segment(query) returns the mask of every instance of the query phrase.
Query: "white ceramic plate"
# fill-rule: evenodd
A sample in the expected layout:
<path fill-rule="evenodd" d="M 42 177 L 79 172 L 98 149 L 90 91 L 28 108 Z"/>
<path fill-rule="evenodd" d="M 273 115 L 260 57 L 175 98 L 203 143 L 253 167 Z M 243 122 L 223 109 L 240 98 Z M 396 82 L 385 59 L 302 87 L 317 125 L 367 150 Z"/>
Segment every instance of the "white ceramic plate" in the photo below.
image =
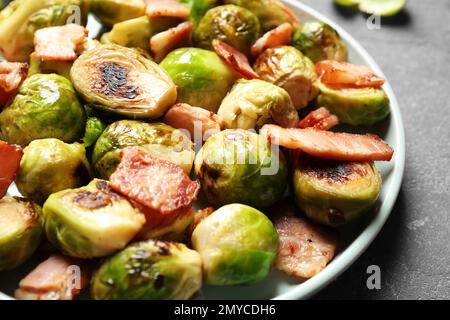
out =
<path fill-rule="evenodd" d="M 313 278 L 299 285 L 294 279 L 275 271 L 271 274 L 267 280 L 256 285 L 235 287 L 204 287 L 199 299 L 307 299 L 319 291 L 333 281 L 351 265 L 364 252 L 380 231 L 389 216 L 399 192 L 403 175 L 405 158 L 405 142 L 403 125 L 397 100 L 390 85 L 387 81 L 384 87 L 391 101 L 391 116 L 380 125 L 362 130 L 360 132 L 371 132 L 379 135 L 393 147 L 395 151 L 394 159 L 390 163 L 382 162 L 377 164 L 383 178 L 383 186 L 379 200 L 372 215 L 363 221 L 343 231 L 341 237 L 341 247 L 335 259 L 320 273 Z M 324 21 L 334 27 L 339 33 L 348 46 L 349 50 L 349 59 L 352 63 L 369 65 L 377 74 L 383 76 L 382 72 L 369 54 L 345 31 L 337 25 L 319 13 L 309 7 L 294 0 L 284 0 L 294 11 L 302 22 L 311 19 Z M 20 280 L 37 264 L 36 260 L 27 263 L 22 267 L 11 272 L 0 273 L 0 299 L 10 299 Z M 92 31 L 98 30 L 99 25 L 92 18 L 87 27 Z M 9 193 L 16 194 L 17 190 L 12 186 Z M 355 129 L 345 128 L 352 131 Z"/>

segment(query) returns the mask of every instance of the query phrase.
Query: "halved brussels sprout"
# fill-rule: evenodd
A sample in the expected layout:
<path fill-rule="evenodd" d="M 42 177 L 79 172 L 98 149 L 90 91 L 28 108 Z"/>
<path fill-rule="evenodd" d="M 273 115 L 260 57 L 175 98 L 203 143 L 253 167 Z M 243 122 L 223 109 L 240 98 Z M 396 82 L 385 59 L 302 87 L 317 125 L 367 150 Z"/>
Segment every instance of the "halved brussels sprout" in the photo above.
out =
<path fill-rule="evenodd" d="M 41 208 L 37 205 L 25 199 L 16 197 L 14 198 L 4 198 L 0 200 L 0 271 L 13 269 L 27 260 L 35 251 L 39 244 L 42 231 L 40 220 Z"/>
<path fill-rule="evenodd" d="M 173 51 L 162 61 L 160 65 L 170 76 L 176 85 L 178 90 L 178 97 L 177 102 L 182 103 L 186 103 L 195 106 L 202 107 L 213 112 L 217 112 L 221 102 L 231 88 L 237 77 L 231 68 L 214 52 L 196 48 L 182 48 Z"/>
<path fill-rule="evenodd" d="M 134 208 L 128 200 L 112 190 L 107 181 L 95 179 L 86 187 L 61 191 L 50 196 L 43 206 L 43 224 L 48 240 L 54 245 L 68 255 L 81 258 L 92 258 L 108 256 L 123 248 L 133 239 L 143 226 L 145 222 L 145 216 Z"/>
<path fill-rule="evenodd" d="M 381 188 L 382 180 L 377 168 L 373 162 L 340 162 L 315 158 L 306 155 L 302 155 L 295 161 L 293 182 L 295 198 L 297 203 L 307 216 L 314 221 L 325 225 L 334 226 L 338 226 L 352 221 L 363 215 L 377 199 Z"/>
<path fill-rule="evenodd" d="M 76 19 L 80 19 L 82 24 L 86 24 L 87 14 L 87 8 L 85 0 L 16 0 L 9 3 L 7 7 L 0 12 L 0 53 L 9 61 L 28 61 L 30 55 L 34 49 L 34 33 L 41 28 L 65 25 L 69 22 L 76 23 Z"/>
<path fill-rule="evenodd" d="M 89 8 L 91 12 L 95 14 L 98 19 L 104 24 L 108 26 L 112 26 L 117 23 L 127 20 L 140 17 L 145 15 L 145 0 L 89 0 Z"/>
<path fill-rule="evenodd" d="M 160 300 L 183 300 L 191 298 L 201 287 L 202 279 L 201 259 L 198 253 L 189 249 L 183 244 L 179 243 L 148 240 L 149 241 L 135 243 L 104 262 L 92 279 L 91 296 L 97 300 L 119 300 L 123 299 Z"/>
<path fill-rule="evenodd" d="M 233 130 L 228 129 L 212 136 L 208 139 L 195 159 L 195 173 L 201 183 L 206 196 L 209 202 L 214 205 L 223 205 L 233 203 L 241 203 L 260 208 L 268 207 L 281 198 L 287 186 L 287 165 L 281 150 L 278 155 L 271 147 L 269 143 L 255 133 L 241 129 Z"/>
<path fill-rule="evenodd" d="M 179 164 L 188 175 L 191 170 L 194 156 L 193 145 L 187 137 L 180 131 L 176 131 L 176 129 L 163 123 L 148 123 L 131 120 L 122 120 L 113 123 L 106 128 L 96 143 L 93 152 L 92 163 L 97 174 L 104 179 L 109 179 L 110 175 L 114 172 L 121 160 L 119 153 L 124 148 L 128 146 L 140 146 L 148 152 L 155 156 Z"/>
<path fill-rule="evenodd" d="M 313 62 L 294 47 L 288 46 L 280 46 L 282 47 L 270 48 L 264 51 L 257 59 L 254 65 L 254 70 L 260 75 L 262 79 L 277 85 L 285 89 L 290 94 L 293 104 L 299 109 L 307 106 L 309 102 L 316 98 L 318 91 L 316 85 L 317 76 L 315 72 L 315 67 Z"/>
<path fill-rule="evenodd" d="M 271 30 L 286 22 L 291 23 L 294 27 L 298 25 L 298 21 L 294 13 L 281 2 L 278 0 L 224 0 L 223 3 L 228 4 L 232 4 L 243 7 L 249 10 L 255 14 L 258 18 L 261 24 L 262 29 L 263 33 Z"/>
<path fill-rule="evenodd" d="M 330 25 L 317 21 L 310 21 L 305 23 L 295 32 L 293 39 L 293 45 L 309 58 L 315 63 L 322 60 L 330 60 L 347 61 L 348 53 L 347 47 L 338 34 Z"/>
<path fill-rule="evenodd" d="M 260 24 L 258 18 L 251 12 L 245 8 L 232 5 L 226 5 L 213 8 L 207 11 L 195 29 L 193 36 L 194 43 L 199 47 L 206 49 L 213 50 L 212 41 L 218 39 L 230 45 L 239 51 L 248 55 L 253 44 L 260 37 Z"/>
<path fill-rule="evenodd" d="M 293 127 L 298 123 L 299 119 L 297 111 L 294 106 L 288 93 L 282 88 L 265 81 L 256 80 L 238 80 L 224 100 L 223 100 L 217 114 L 221 117 L 226 128 L 231 129 L 250 129 L 261 128 L 264 124 L 275 122 L 284 127 Z"/>
<path fill-rule="evenodd" d="M 271 268 L 277 253 L 279 238 L 276 230 L 271 221 L 261 212 L 251 207 L 240 204 L 230 204 L 217 210 L 200 222 L 192 234 L 192 240 L 193 248 L 200 253 L 203 262 L 204 276 L 206 283 L 212 285 L 240 285 L 256 283 L 266 278 Z"/>
<path fill-rule="evenodd" d="M 126 47 L 135 48 L 139 48 L 149 52 L 150 48 L 149 42 L 151 37 L 156 34 L 175 26 L 179 20 L 178 19 L 162 17 L 156 18 L 150 18 L 146 16 L 136 18 L 117 23 L 113 27 L 110 32 L 103 34 L 101 40 L 103 44 L 117 44 Z"/>
<path fill-rule="evenodd" d="M 177 96 L 176 88 L 169 76 L 156 64 L 142 56 L 138 51 L 113 44 L 108 45 L 101 45 L 84 53 L 75 61 L 71 70 L 71 76 L 74 86 L 79 94 L 88 102 L 113 113 L 136 118 L 157 118 L 161 116 L 175 103 Z"/>
<path fill-rule="evenodd" d="M 18 189 L 22 195 L 42 205 L 50 194 L 66 189 L 79 187 L 90 180 L 90 168 L 88 160 L 86 158 L 84 145 L 78 143 L 68 144 L 56 139 L 40 139 L 32 142 L 24 149 L 24 153 L 16 180 L 16 184 Z"/>
<path fill-rule="evenodd" d="M 24 147 L 34 140 L 46 138 L 54 138 L 59 139 L 65 142 L 72 142 L 77 140 L 83 136 L 86 119 L 85 111 L 79 102 L 74 89 L 70 81 L 63 77 L 55 74 L 37 74 L 29 77 L 23 82 L 16 97 L 10 105 L 0 113 L 0 139 L 8 142 L 12 144 L 17 144 Z"/>
<path fill-rule="evenodd" d="M 332 113 L 338 116 L 340 122 L 352 125 L 372 125 L 386 118 L 390 113 L 390 101 L 385 91 L 381 88 L 333 88 L 326 85 L 319 81 L 318 85 L 320 93 L 317 99 L 317 105 L 325 107 Z"/>

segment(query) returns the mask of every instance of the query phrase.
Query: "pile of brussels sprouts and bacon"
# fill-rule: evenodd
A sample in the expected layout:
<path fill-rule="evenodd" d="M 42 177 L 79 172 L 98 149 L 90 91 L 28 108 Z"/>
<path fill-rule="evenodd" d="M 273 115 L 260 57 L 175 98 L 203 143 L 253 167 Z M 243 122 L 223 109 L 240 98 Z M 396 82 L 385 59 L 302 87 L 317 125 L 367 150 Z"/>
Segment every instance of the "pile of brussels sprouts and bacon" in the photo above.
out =
<path fill-rule="evenodd" d="M 381 85 L 385 82 L 367 67 L 347 63 L 347 47 L 333 28 L 319 21 L 298 21 L 293 12 L 277 0 L 14 0 L 0 12 L 0 54 L 8 61 L 0 62 L 0 272 L 18 268 L 34 254 L 45 260 L 21 281 L 15 294 L 17 299 L 74 299 L 88 285 L 93 299 L 188 299 L 196 296 L 203 284 L 220 286 L 247 285 L 264 280 L 274 268 L 304 281 L 318 274 L 333 258 L 337 245 L 337 228 L 363 216 L 377 199 L 383 181 L 373 161 L 390 161 L 394 150 L 377 136 L 345 133 L 330 130 L 339 123 L 365 127 L 381 121 L 389 115 L 389 100 Z M 93 13 L 106 29 L 99 40 L 87 38 L 88 32 L 82 25 L 67 24 L 75 6 L 79 9 L 82 24 L 86 23 L 88 13 Z M 69 286 L 67 268 L 74 265 L 81 267 L 79 287 Z M 13 181 L 22 197 L 5 195 Z"/>

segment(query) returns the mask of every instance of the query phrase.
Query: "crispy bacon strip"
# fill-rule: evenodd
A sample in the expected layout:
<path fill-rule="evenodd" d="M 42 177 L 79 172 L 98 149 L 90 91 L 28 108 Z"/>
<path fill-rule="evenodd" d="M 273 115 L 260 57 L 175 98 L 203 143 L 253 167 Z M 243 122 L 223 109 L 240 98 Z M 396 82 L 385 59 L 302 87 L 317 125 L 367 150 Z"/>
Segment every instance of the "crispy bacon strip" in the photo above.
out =
<path fill-rule="evenodd" d="M 34 36 L 34 40 L 35 50 L 32 54 L 33 57 L 45 61 L 73 61 L 77 59 L 77 55 L 76 50 L 77 46 L 83 43 L 89 32 L 82 26 L 75 24 L 68 24 L 68 25 L 44 28 L 37 31 Z"/>
<path fill-rule="evenodd" d="M 274 223 L 278 233 L 280 242 L 278 253 L 275 265 L 277 269 L 295 277 L 302 281 L 310 278 L 321 272 L 333 258 L 335 254 L 337 246 L 337 239 L 336 235 L 333 231 L 311 223 L 305 219 L 294 215 L 293 210 L 291 206 L 286 205 L 281 207 L 283 208 L 283 213 L 275 216 Z"/>
<path fill-rule="evenodd" d="M 1 160 L 0 169 L 0 198 L 2 198 L 6 193 L 9 186 L 13 182 L 20 167 L 20 162 L 23 155 L 23 151 L 21 147 L 14 145 L 10 145 L 4 141 L 0 141 L 0 162 Z"/>
<path fill-rule="evenodd" d="M 193 24 L 190 22 L 184 22 L 173 28 L 171 28 L 163 32 L 157 34 L 150 39 L 150 47 L 156 62 L 161 62 L 168 53 L 178 48 L 185 47 L 190 47 L 192 44 L 192 34 Z"/>
<path fill-rule="evenodd" d="M 190 9 L 184 6 L 175 0 L 145 0 L 146 4 L 146 15 L 151 18 L 158 17 L 170 17 L 184 19 L 188 18 L 190 14 Z"/>
<path fill-rule="evenodd" d="M 20 85 L 27 76 L 28 68 L 28 64 L 26 63 L 0 62 L 0 108 L 6 105 L 17 93 L 18 89 Z"/>
<path fill-rule="evenodd" d="M 60 255 L 54 255 L 49 258 L 37 266 L 33 271 L 20 281 L 20 288 L 15 291 L 15 298 L 23 300 L 72 300 L 78 295 L 82 288 L 87 287 L 90 276 L 90 271 L 84 266 L 80 260 L 75 259 Z M 78 275 L 74 273 L 77 267 L 81 270 L 80 279 L 77 278 Z"/>
<path fill-rule="evenodd" d="M 175 214 L 177 211 L 189 209 L 192 203 L 196 198 L 200 187 L 199 183 L 190 179 L 181 168 L 171 162 L 154 157 L 148 153 L 136 148 L 127 147 L 120 152 L 122 160 L 117 169 L 110 178 L 110 184 L 113 189 L 139 204 L 149 208 L 163 215 Z"/>
<path fill-rule="evenodd" d="M 341 61 L 329 60 L 324 60 L 316 64 L 316 72 L 321 81 L 326 85 L 339 87 L 362 88 L 378 88 L 384 84 L 384 79 L 378 76 L 368 67 L 356 65 Z"/>
<path fill-rule="evenodd" d="M 213 112 L 197 107 L 193 107 L 187 104 L 180 103 L 173 106 L 166 114 L 164 118 L 164 122 L 175 128 L 188 130 L 191 140 L 195 141 L 196 135 L 201 134 L 203 142 L 211 135 L 221 131 L 223 126 L 221 118 Z"/>
<path fill-rule="evenodd" d="M 299 149 L 308 154 L 316 157 L 344 161 L 390 161 L 393 155 L 393 150 L 390 146 L 377 136 L 369 134 L 364 135 L 344 133 L 339 133 L 320 130 L 314 128 L 298 129 L 284 128 L 274 125 L 265 125 L 259 133 L 273 143 L 280 145 L 289 149 Z"/>
<path fill-rule="evenodd" d="M 235 49 L 231 46 L 215 38 L 212 43 L 212 44 L 216 53 L 225 60 L 238 75 L 248 80 L 261 78 L 251 67 L 247 57 L 242 53 Z"/>
<path fill-rule="evenodd" d="M 321 130 L 328 130 L 335 126 L 339 124 L 339 118 L 334 115 L 330 114 L 330 112 L 326 108 L 322 107 L 312 111 L 303 119 L 298 123 L 298 128 L 302 129 L 309 128 L 315 128 Z"/>
<path fill-rule="evenodd" d="M 289 23 L 284 23 L 276 28 L 266 33 L 259 39 L 254 44 L 251 49 L 251 53 L 253 57 L 257 57 L 266 49 L 280 46 L 284 45 L 288 45 L 291 41 L 293 29 L 292 25 Z"/>

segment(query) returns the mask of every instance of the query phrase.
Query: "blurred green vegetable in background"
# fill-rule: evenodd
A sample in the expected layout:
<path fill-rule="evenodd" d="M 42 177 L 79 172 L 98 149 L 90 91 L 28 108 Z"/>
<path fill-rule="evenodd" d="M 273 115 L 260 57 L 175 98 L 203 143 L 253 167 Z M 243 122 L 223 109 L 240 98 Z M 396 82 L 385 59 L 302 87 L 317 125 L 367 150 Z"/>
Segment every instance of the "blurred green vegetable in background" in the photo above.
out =
<path fill-rule="evenodd" d="M 34 49 L 34 33 L 41 28 L 64 25 L 72 19 L 76 22 L 76 8 L 80 9 L 80 23 L 85 24 L 87 20 L 87 2 L 83 0 L 16 0 L 10 2 L 0 13 L 0 53 L 9 61 L 19 61 L 23 62 L 28 61 L 30 55 Z"/>
<path fill-rule="evenodd" d="M 401 11 L 405 6 L 408 0 L 334 0 L 337 4 L 348 7 L 357 8 L 364 13 L 377 15 L 384 16 L 391 16 L 395 15 Z"/>

